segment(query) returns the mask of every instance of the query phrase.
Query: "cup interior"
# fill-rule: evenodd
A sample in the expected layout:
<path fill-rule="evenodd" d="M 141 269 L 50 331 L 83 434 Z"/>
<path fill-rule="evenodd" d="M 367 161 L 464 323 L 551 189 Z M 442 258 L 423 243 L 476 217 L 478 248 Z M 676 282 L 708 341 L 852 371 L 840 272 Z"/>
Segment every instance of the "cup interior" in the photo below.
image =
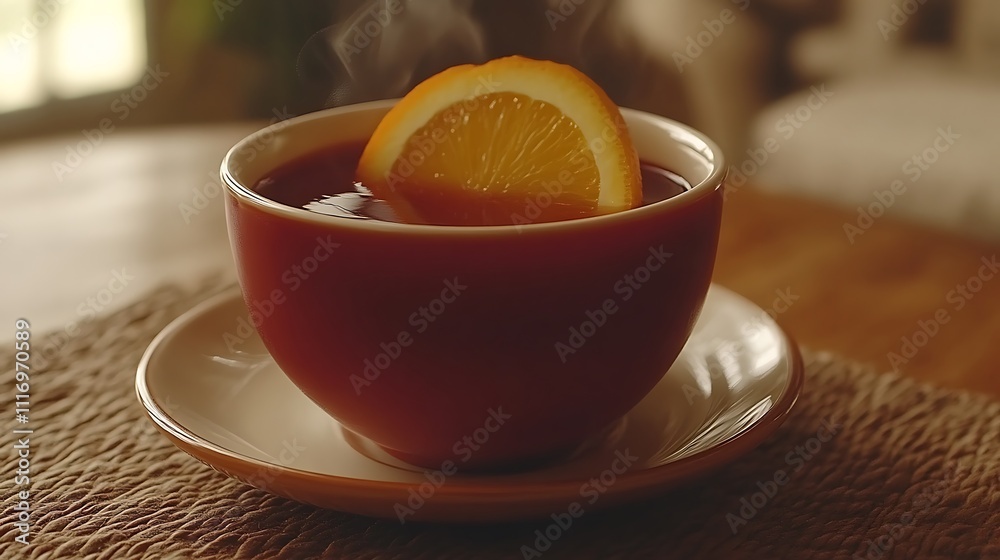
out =
<path fill-rule="evenodd" d="M 234 146 L 224 159 L 222 166 L 223 179 L 233 194 L 245 201 L 291 216 L 322 221 L 337 220 L 339 218 L 319 215 L 302 209 L 287 207 L 258 195 L 253 188 L 261 179 L 283 165 L 309 155 L 325 147 L 366 141 L 384 116 L 398 100 L 382 100 L 320 111 L 276 123 L 252 134 Z M 688 126 L 664 117 L 622 107 L 622 112 L 637 150 L 642 161 L 682 175 L 693 187 L 686 193 L 658 202 L 652 206 L 684 204 L 684 200 L 701 196 L 721 183 L 726 169 L 721 152 L 711 140 Z M 441 228 L 466 229 L 461 226 L 433 226 L 406 224 L 387 224 L 416 228 Z M 478 229 L 509 228 L 514 226 L 465 226 Z M 554 224 L 533 224 L 547 226 Z"/>

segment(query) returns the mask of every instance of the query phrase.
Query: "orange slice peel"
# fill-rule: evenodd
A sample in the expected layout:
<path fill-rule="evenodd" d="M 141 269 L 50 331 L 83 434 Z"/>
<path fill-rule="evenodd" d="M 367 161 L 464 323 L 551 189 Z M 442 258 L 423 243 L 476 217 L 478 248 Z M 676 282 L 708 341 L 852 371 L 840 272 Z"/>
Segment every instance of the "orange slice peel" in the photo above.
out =
<path fill-rule="evenodd" d="M 515 56 L 493 60 L 482 65 L 461 65 L 446 70 L 417 85 L 388 112 L 373 133 L 358 163 L 357 178 L 379 198 L 386 200 L 405 221 L 461 225 L 486 225 L 560 220 L 620 211 L 640 205 L 642 197 L 639 161 L 621 113 L 607 95 L 586 75 L 567 65 Z"/>

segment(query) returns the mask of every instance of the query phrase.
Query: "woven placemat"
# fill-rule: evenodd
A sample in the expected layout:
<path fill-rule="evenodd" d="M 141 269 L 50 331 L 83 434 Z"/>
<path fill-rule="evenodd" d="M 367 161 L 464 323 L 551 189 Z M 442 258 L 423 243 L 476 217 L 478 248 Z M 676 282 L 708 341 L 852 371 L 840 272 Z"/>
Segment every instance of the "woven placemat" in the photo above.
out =
<path fill-rule="evenodd" d="M 897 377 L 878 375 L 827 355 L 806 352 L 807 386 L 794 414 L 774 437 L 748 456 L 702 482 L 633 507 L 583 515 L 553 541 L 541 540 L 544 522 L 475 527 L 401 524 L 327 511 L 275 497 L 225 477 L 176 449 L 152 425 L 134 396 L 133 381 L 140 355 L 157 332 L 176 316 L 224 286 L 212 280 L 193 292 L 167 287 L 119 313 L 83 324 L 74 337 L 62 332 L 32 339 L 37 354 L 30 382 L 30 529 L 27 546 L 17 542 L 15 478 L 17 440 L 9 429 L 0 438 L 9 458 L 0 488 L 6 502 L 0 552 L 1 558 L 312 558 L 387 559 L 532 558 L 1000 558 L 1000 403 L 986 397 L 942 390 Z M 3 350 L 0 403 L 14 428 L 14 353 Z M 836 434 L 826 442 L 818 440 L 832 426 Z"/>

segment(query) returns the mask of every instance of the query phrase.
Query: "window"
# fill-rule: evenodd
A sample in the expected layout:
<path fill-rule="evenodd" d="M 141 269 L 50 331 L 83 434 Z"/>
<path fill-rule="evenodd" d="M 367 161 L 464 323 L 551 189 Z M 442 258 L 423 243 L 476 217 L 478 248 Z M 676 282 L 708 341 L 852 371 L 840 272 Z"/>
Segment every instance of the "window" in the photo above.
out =
<path fill-rule="evenodd" d="M 8 112 L 40 106 L 52 101 L 76 98 L 123 89 L 136 83 L 144 73 L 146 64 L 145 12 L 142 0 L 0 0 L 0 68 L 4 69 L 4 85 L 0 89 L 0 112 Z"/>

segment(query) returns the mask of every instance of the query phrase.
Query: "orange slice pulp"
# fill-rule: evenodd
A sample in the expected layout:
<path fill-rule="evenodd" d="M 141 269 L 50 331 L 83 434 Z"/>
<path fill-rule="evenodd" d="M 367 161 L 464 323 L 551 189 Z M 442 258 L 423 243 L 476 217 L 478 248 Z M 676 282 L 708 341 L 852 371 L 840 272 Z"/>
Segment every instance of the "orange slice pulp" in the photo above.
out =
<path fill-rule="evenodd" d="M 357 177 L 376 197 L 386 200 L 404 221 L 448 225 L 493 225 L 565 220 L 620 211 L 640 205 L 642 197 L 639 161 L 621 113 L 607 95 L 585 75 L 570 66 L 514 56 L 485 63 L 452 67 L 420 83 L 388 112 L 370 138 L 359 162 Z"/>

